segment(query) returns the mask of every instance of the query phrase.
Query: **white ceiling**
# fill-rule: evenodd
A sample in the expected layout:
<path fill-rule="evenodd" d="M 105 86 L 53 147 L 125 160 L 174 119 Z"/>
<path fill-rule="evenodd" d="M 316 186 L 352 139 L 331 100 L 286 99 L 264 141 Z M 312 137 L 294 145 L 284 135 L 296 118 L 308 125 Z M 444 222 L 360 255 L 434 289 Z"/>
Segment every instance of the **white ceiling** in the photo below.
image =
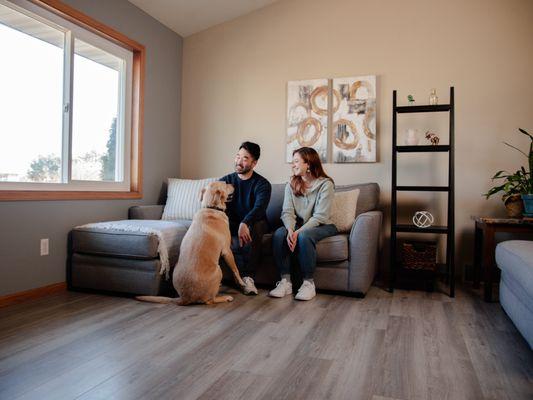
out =
<path fill-rule="evenodd" d="M 264 7 L 279 0 L 128 0 L 132 3 L 183 37 L 185 37 L 213 26 L 233 19 L 250 12 Z"/>

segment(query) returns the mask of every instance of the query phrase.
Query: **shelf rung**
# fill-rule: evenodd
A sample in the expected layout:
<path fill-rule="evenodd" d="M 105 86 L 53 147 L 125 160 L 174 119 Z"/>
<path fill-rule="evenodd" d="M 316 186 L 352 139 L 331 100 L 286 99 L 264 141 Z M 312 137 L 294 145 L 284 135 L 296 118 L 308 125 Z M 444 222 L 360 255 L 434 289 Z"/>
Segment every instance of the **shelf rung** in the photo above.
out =
<path fill-rule="evenodd" d="M 413 146 L 396 146 L 396 151 L 399 152 L 446 152 L 450 151 L 450 146 L 448 145 L 417 145 Z"/>
<path fill-rule="evenodd" d="M 396 189 L 398 191 L 425 191 L 434 192 L 432 191 L 439 192 L 447 192 L 450 190 L 449 186 L 397 186 Z"/>
<path fill-rule="evenodd" d="M 451 110 L 451 104 L 443 104 L 441 105 L 429 105 L 407 106 L 397 106 L 394 111 L 398 113 L 411 113 L 434 112 L 445 112 Z"/>
<path fill-rule="evenodd" d="M 449 231 L 448 227 L 444 226 L 432 226 L 425 228 L 419 228 L 414 225 L 410 224 L 398 224 L 393 228 L 398 232 L 405 232 L 424 233 L 443 234 L 447 234 Z"/>

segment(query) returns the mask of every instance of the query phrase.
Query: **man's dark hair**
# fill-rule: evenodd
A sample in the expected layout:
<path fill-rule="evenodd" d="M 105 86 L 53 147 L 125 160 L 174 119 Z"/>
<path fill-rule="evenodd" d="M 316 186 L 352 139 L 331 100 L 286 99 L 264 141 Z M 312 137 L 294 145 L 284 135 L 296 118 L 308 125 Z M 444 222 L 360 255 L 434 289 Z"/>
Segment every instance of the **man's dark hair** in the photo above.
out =
<path fill-rule="evenodd" d="M 239 150 L 244 148 L 247 152 L 251 154 L 253 158 L 257 161 L 260 157 L 261 149 L 260 151 L 260 147 L 258 144 L 251 142 L 247 141 L 245 142 L 244 142 L 240 145 Z"/>

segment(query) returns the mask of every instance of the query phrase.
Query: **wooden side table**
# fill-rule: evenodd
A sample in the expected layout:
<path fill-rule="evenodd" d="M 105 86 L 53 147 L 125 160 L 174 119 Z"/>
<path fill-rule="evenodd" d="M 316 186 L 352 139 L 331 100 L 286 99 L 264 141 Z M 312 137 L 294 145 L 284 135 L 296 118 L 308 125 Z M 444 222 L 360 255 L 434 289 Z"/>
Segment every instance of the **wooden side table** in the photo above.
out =
<path fill-rule="evenodd" d="M 480 287 L 481 270 L 483 270 L 484 276 L 484 300 L 488 302 L 492 302 L 492 295 L 494 278 L 496 274 L 495 251 L 496 244 L 495 241 L 495 234 L 499 232 L 516 233 L 533 232 L 533 221 L 529 219 L 509 218 L 501 218 L 475 217 L 475 238 L 474 261 L 474 278 L 473 287 L 477 289 Z"/>

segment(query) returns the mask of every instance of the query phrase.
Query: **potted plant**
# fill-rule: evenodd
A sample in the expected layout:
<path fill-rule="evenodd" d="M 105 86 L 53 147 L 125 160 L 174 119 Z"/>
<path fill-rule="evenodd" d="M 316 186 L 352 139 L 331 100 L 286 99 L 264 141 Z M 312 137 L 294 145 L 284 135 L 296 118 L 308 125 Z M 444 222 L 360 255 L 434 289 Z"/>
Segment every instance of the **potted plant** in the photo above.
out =
<path fill-rule="evenodd" d="M 485 195 L 487 199 L 491 196 L 499 192 L 503 192 L 502 200 L 503 200 L 510 217 L 519 217 L 525 208 L 524 216 L 533 217 L 533 177 L 532 173 L 533 169 L 533 136 L 526 131 L 519 128 L 519 131 L 529 137 L 531 141 L 528 154 L 508 143 L 503 143 L 521 153 L 528 159 L 528 170 L 522 167 L 514 173 L 510 173 L 506 171 L 498 171 L 492 178 L 493 180 L 498 179 L 504 179 L 503 184 L 491 188 Z"/>

